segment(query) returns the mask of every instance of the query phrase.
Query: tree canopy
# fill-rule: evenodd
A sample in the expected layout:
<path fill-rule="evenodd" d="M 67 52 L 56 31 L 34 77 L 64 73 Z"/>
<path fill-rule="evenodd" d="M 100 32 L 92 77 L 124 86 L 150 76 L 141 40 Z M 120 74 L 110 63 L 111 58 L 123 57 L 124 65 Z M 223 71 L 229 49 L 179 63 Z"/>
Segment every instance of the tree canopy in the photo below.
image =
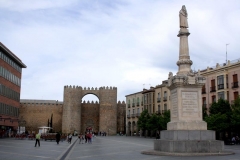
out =
<path fill-rule="evenodd" d="M 167 128 L 167 124 L 170 120 L 170 112 L 169 110 L 164 112 L 163 114 L 152 114 L 150 115 L 147 110 L 144 110 L 141 114 L 138 120 L 138 127 L 143 130 L 155 131 L 160 130 L 166 130 Z"/>
<path fill-rule="evenodd" d="M 209 115 L 205 115 L 205 117 L 203 114 L 204 119 L 207 123 L 208 127 L 209 130 L 213 130 L 221 132 L 222 131 L 234 131 L 239 132 L 240 130 L 240 97 L 239 97 L 232 103 L 234 104 L 230 105 L 229 101 L 221 99 L 218 100 L 218 102 L 213 102 L 209 110 Z M 203 113 L 204 114 L 204 110 Z"/>

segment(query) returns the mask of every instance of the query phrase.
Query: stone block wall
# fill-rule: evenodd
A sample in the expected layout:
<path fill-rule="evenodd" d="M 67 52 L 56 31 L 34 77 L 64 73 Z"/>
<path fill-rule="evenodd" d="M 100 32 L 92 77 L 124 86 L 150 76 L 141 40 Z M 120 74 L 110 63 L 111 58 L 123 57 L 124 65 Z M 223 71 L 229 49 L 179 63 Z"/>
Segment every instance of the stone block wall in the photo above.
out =
<path fill-rule="evenodd" d="M 81 93 L 82 89 L 80 87 L 70 86 L 65 86 L 64 89 L 64 102 L 63 106 L 62 123 L 62 132 L 65 133 L 72 133 L 75 131 L 80 132 L 80 128 L 81 120 L 80 115 L 81 117 Z"/>
<path fill-rule="evenodd" d="M 118 101 L 117 106 L 117 133 L 126 133 L 126 104 L 123 100 L 123 102 Z"/>
<path fill-rule="evenodd" d="M 97 103 L 92 102 L 90 103 L 89 101 L 87 102 L 84 101 L 81 105 L 81 133 L 83 133 L 85 132 L 87 127 L 91 127 L 92 128 L 94 132 L 98 132 L 99 130 L 99 103 L 95 102 Z"/>
<path fill-rule="evenodd" d="M 38 100 L 23 101 L 21 100 L 19 111 L 19 120 L 22 121 L 26 121 L 25 127 L 27 127 L 24 129 L 30 133 L 33 131 L 36 133 L 39 131 L 39 127 L 46 126 L 48 125 L 48 118 L 50 122 L 51 116 L 53 113 L 53 121 L 52 119 L 53 125 L 53 130 L 56 131 L 61 131 L 62 129 L 62 109 L 63 105 L 62 102 L 52 101 L 42 100 L 36 101 Z"/>
<path fill-rule="evenodd" d="M 99 96 L 100 102 L 99 125 L 99 129 L 101 132 L 105 132 L 110 135 L 115 135 L 117 132 L 117 88 L 115 87 L 111 88 L 113 87 L 107 88 L 109 87 L 101 87 L 100 90 L 100 98 Z"/>

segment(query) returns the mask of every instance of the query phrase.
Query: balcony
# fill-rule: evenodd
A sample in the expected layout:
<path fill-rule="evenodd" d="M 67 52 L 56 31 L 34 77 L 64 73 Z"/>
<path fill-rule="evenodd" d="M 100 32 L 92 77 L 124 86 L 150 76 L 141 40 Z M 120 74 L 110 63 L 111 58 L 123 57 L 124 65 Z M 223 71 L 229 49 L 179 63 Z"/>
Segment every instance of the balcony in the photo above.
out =
<path fill-rule="evenodd" d="M 131 117 L 134 118 L 136 117 L 136 114 L 132 114 Z"/>
<path fill-rule="evenodd" d="M 161 98 L 157 98 L 157 102 L 161 102 Z"/>
<path fill-rule="evenodd" d="M 132 107 L 135 107 L 135 103 L 132 103 Z"/>
<path fill-rule="evenodd" d="M 140 117 L 140 115 L 142 114 L 138 113 L 137 112 L 136 117 Z"/>
<path fill-rule="evenodd" d="M 223 89 L 224 89 L 224 84 L 219 84 L 218 86 L 218 90 Z"/>
<path fill-rule="evenodd" d="M 233 82 L 232 84 L 232 88 L 238 88 L 239 86 L 238 87 L 238 82 Z"/>
<path fill-rule="evenodd" d="M 130 104 L 128 104 L 128 108 L 130 108 Z"/>
<path fill-rule="evenodd" d="M 130 113 L 128 116 L 127 114 L 127 118 L 131 118 Z"/>
<path fill-rule="evenodd" d="M 202 94 L 206 94 L 206 88 L 203 88 L 202 90 Z"/>
<path fill-rule="evenodd" d="M 163 101 L 167 101 L 167 97 L 163 97 Z"/>
<path fill-rule="evenodd" d="M 138 101 L 137 104 L 138 107 L 140 105 Z"/>
<path fill-rule="evenodd" d="M 214 86 L 210 87 L 210 92 L 216 92 L 216 88 L 217 87 Z"/>

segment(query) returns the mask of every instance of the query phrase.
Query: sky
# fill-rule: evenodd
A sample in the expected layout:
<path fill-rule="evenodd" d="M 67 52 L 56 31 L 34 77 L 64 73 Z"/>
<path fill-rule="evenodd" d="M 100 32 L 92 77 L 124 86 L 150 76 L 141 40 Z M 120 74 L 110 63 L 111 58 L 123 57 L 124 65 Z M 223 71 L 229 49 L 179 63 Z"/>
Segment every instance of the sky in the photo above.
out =
<path fill-rule="evenodd" d="M 168 78 L 168 73 L 173 72 L 174 76 L 178 70 L 177 62 L 179 54 L 179 40 L 177 36 L 179 29 L 179 15 L 182 5 L 185 5 L 188 13 L 188 20 L 190 36 L 188 37 L 190 58 L 193 62 L 192 69 L 196 70 L 214 66 L 218 63 L 222 64 L 229 60 L 240 59 L 240 0 L 220 0 L 216 1 L 202 0 L 66 0 L 43 0 L 39 1 L 25 0 L 0 0 L 0 41 L 22 60 L 27 67 L 22 70 L 21 99 L 57 100 L 63 102 L 63 90 L 65 85 L 76 85 L 84 87 L 93 87 L 112 86 L 117 87 L 118 101 L 125 101 L 127 95 L 158 85 Z M 87 95 L 82 100 L 98 100 L 95 96 Z"/>

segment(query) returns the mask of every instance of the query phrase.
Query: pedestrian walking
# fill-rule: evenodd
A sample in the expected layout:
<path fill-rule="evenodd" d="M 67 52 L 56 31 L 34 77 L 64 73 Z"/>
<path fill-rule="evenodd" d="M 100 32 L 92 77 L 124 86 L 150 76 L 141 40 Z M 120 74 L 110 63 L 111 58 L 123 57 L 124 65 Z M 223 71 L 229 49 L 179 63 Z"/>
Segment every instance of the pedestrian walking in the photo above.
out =
<path fill-rule="evenodd" d="M 72 136 L 71 132 L 68 136 L 68 143 L 70 143 L 71 145 Z"/>
<path fill-rule="evenodd" d="M 81 132 L 78 137 L 79 139 L 79 144 L 82 142 L 83 145 L 84 137 L 82 133 Z"/>
<path fill-rule="evenodd" d="M 61 136 L 59 132 L 56 134 L 56 140 L 57 144 L 59 144 L 60 138 Z"/>
<path fill-rule="evenodd" d="M 36 139 L 35 146 L 36 148 L 37 142 L 40 148 L 40 138 L 41 136 L 39 132 L 37 135 L 36 133 L 36 138 L 35 136 Z"/>
<path fill-rule="evenodd" d="M 87 132 L 85 132 L 85 143 L 87 143 L 88 139 Z"/>
<path fill-rule="evenodd" d="M 232 138 L 232 142 L 235 146 L 236 143 L 236 140 L 234 136 Z"/>

